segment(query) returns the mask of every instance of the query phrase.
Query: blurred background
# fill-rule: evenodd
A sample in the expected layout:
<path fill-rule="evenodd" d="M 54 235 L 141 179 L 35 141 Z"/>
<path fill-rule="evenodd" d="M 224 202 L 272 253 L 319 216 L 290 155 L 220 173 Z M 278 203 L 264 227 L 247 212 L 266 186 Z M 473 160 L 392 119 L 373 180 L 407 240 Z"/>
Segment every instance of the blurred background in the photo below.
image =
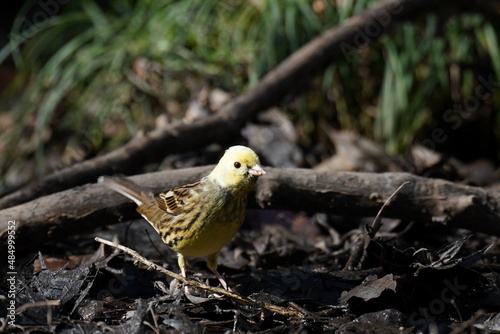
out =
<path fill-rule="evenodd" d="M 311 39 L 375 4 L 377 0 L 204 0 L 156 0 L 130 1 L 49 0 L 21 2 L 0 14 L 0 196 L 46 174 L 121 146 L 139 132 L 178 122 L 190 123 L 216 113 L 225 102 L 256 85 L 267 72 Z M 276 166 L 378 171 L 401 170 L 423 174 L 431 168 L 454 159 L 454 166 L 485 166 L 489 176 L 495 176 L 499 160 L 500 55 L 498 24 L 478 13 L 461 13 L 446 9 L 420 15 L 376 38 L 369 45 L 345 51 L 343 60 L 334 63 L 318 76 L 301 83 L 277 108 L 262 114 L 243 130 L 242 137 L 258 150 L 267 164 Z M 165 162 L 145 168 L 150 170 L 188 165 L 170 157 Z M 330 160 L 334 154 L 348 156 L 342 162 Z M 252 138 L 268 138 L 268 142 L 252 142 Z"/>

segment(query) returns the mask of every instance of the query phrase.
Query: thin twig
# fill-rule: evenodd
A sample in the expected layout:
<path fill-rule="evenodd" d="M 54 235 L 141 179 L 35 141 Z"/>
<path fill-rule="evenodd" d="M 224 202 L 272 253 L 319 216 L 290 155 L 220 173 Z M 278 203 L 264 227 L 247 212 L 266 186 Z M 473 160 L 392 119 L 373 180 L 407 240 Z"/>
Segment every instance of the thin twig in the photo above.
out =
<path fill-rule="evenodd" d="M 464 322 L 463 322 L 453 330 L 449 333 L 452 334 L 457 334 L 466 332 L 466 329 L 473 326 L 476 321 L 481 317 L 487 313 L 484 310 L 480 309 L 468 320 Z"/>
<path fill-rule="evenodd" d="M 381 216 L 384 209 L 388 206 L 395 196 L 397 194 L 407 185 L 411 182 L 407 181 L 399 186 L 388 198 L 384 203 L 378 212 L 371 225 L 369 229 L 365 229 L 360 236 L 356 241 L 356 244 L 343 270 L 351 270 L 357 267 L 362 261 L 363 255 L 365 250 L 368 246 L 370 242 L 379 230 L 381 226 Z"/>
<path fill-rule="evenodd" d="M 373 238 L 380 228 L 381 227 L 381 223 L 382 213 L 386 206 L 388 206 L 393 199 L 406 185 L 410 184 L 410 182 L 406 181 L 397 188 L 389 197 L 385 202 L 378 212 L 371 225 L 369 233 L 370 238 Z"/>
<path fill-rule="evenodd" d="M 148 269 L 155 270 L 171 277 L 187 285 L 192 286 L 231 298 L 247 305 L 268 310 L 269 311 L 280 314 L 287 317 L 299 318 L 304 318 L 306 314 L 298 310 L 291 308 L 286 308 L 264 302 L 256 302 L 251 300 L 236 293 L 225 290 L 221 288 L 209 286 L 209 285 L 193 280 L 187 279 L 180 275 L 166 269 L 150 261 L 143 257 L 135 250 L 99 237 L 95 237 L 96 241 L 118 249 L 131 256 L 148 267 Z"/>
<path fill-rule="evenodd" d="M 18 314 L 29 308 L 45 306 L 47 307 L 52 306 L 58 306 L 60 305 L 60 301 L 58 300 L 45 300 L 47 301 L 42 301 L 30 303 L 27 303 L 20 306 L 16 309 L 16 314 Z"/>

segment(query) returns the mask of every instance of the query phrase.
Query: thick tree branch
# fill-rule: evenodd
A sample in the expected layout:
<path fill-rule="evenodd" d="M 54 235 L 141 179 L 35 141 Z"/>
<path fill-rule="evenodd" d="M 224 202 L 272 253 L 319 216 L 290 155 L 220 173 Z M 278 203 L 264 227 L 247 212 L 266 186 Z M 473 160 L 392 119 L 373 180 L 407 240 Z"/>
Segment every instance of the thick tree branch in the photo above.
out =
<path fill-rule="evenodd" d="M 98 176 L 116 173 L 132 174 L 148 163 L 160 161 L 167 155 L 203 147 L 210 143 L 227 141 L 243 127 L 245 123 L 259 112 L 277 104 L 295 88 L 300 87 L 314 75 L 324 70 L 328 65 L 345 57 L 351 52 L 376 39 L 399 22 L 417 18 L 419 13 L 436 10 L 442 7 L 458 9 L 456 1 L 414 0 L 391 0 L 380 2 L 371 8 L 353 16 L 340 25 L 327 31 L 299 49 L 266 75 L 254 88 L 231 101 L 217 114 L 207 119 L 190 124 L 180 124 L 157 129 L 145 135 L 136 136 L 125 145 L 114 151 L 57 171 L 15 192 L 0 199 L 0 209 L 23 203 L 38 197 L 94 181 Z M 478 0 L 466 2 L 468 11 L 472 7 L 469 2 L 478 3 L 484 8 L 493 1 Z M 360 31 L 368 35 L 368 40 L 359 38 Z"/>
<path fill-rule="evenodd" d="M 251 206 L 256 207 L 256 203 L 265 208 L 275 209 L 298 210 L 313 212 L 327 212 L 345 216 L 374 217 L 390 195 L 404 182 L 410 182 L 384 210 L 383 215 L 423 223 L 445 224 L 451 227 L 460 227 L 474 231 L 500 235 L 500 194 L 479 188 L 456 184 L 444 180 L 424 178 L 405 173 L 386 173 L 380 174 L 345 172 L 324 172 L 302 169 L 278 169 L 266 167 L 267 175 L 259 179 L 256 193 L 252 194 Z M 57 193 L 14 207 L 0 211 L 0 242 L 6 243 L 8 221 L 16 220 L 16 240 L 23 241 L 16 244 L 17 248 L 35 248 L 48 241 L 65 237 L 87 230 L 128 219 L 140 219 L 140 215 L 135 212 L 135 205 L 122 196 L 98 184 L 90 184 Z M 163 191 L 173 186 L 189 183 L 208 173 L 213 166 L 208 166 L 140 175 L 130 178 L 136 182 L 150 188 L 155 192 Z"/>

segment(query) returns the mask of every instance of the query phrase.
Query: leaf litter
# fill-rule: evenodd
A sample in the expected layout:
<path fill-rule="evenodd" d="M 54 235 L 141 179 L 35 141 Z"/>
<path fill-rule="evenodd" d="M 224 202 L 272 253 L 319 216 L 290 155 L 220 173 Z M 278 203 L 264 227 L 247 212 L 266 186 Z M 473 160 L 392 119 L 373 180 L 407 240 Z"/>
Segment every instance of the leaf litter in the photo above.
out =
<path fill-rule="evenodd" d="M 428 238 L 429 246 L 416 248 L 423 240 L 411 240 L 411 233 L 397 238 L 373 238 L 366 248 L 362 267 L 352 271 L 343 268 L 350 253 L 337 251 L 352 244 L 352 239 L 334 240 L 329 232 L 320 225 L 315 235 L 298 235 L 282 224 L 268 224 L 257 230 L 244 229 L 228 246 L 221 257 L 221 268 L 233 288 L 240 294 L 254 301 L 300 310 L 302 318 L 291 318 L 194 288 L 192 296 L 185 296 L 179 282 L 137 263 L 131 257 L 108 247 L 104 249 L 96 244 L 94 254 L 90 253 L 72 267 L 61 265 L 60 259 L 44 256 L 42 252 L 19 268 L 16 323 L 19 327 L 11 329 L 13 333 L 74 332 L 156 333 L 163 332 L 232 332 L 284 333 L 300 330 L 315 332 L 354 332 L 371 333 L 375 329 L 386 332 L 423 330 L 434 324 L 452 329 L 481 311 L 485 313 L 472 325 L 477 330 L 496 327 L 495 313 L 500 307 L 500 296 L 496 290 L 497 268 L 493 263 L 497 250 L 492 239 L 486 247 L 480 238 L 467 235 L 437 247 L 431 247 L 434 238 Z M 213 286 L 217 285 L 202 260 L 192 259 L 189 276 Z M 115 235 L 118 225 L 96 234 Z M 152 246 L 138 242 L 135 246 L 137 251 Z M 155 262 L 163 266 L 167 263 L 157 254 Z M 315 224 L 315 215 L 302 223 Z M 48 305 L 47 301 L 57 301 L 57 305 Z M 53 260 L 60 268 L 50 267 Z"/>
<path fill-rule="evenodd" d="M 82 234 L 41 247 L 40 253 L 24 253 L 17 268 L 16 326 L 7 328 L 12 333 L 205 333 L 219 332 L 286 333 L 292 332 L 335 333 L 494 332 L 500 329 L 500 295 L 497 288 L 500 266 L 496 263 L 499 251 L 495 237 L 482 234 L 471 235 L 466 231 L 432 223 L 428 225 L 378 217 L 375 225 L 372 219 L 348 219 L 328 214 L 280 211 L 257 211 L 249 210 L 244 228 L 223 250 L 219 258 L 220 269 L 234 290 L 256 304 L 251 305 L 198 288 L 192 288 L 193 296 L 185 296 L 181 284 L 176 280 L 137 262 L 134 258 L 112 248 L 91 242 L 97 236 L 128 246 L 161 267 L 178 272 L 175 253 L 168 250 L 148 224 L 141 220 L 105 227 L 92 233 Z M 216 287 L 218 282 L 208 270 L 204 259 L 190 259 L 188 277 Z M 265 304 L 296 311 L 294 316 L 288 316 L 257 306 Z M 6 330 L 5 309 L 0 309 L 1 330 Z M 0 295 L 7 295 L 8 285 L 2 280 Z M 360 253 L 351 261 L 354 252 Z"/>

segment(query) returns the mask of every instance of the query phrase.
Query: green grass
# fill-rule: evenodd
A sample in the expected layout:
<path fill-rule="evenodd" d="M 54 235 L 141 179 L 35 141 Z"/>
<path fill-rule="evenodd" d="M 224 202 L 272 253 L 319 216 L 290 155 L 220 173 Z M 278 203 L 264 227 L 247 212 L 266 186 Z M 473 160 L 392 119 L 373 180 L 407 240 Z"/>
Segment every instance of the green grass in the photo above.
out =
<path fill-rule="evenodd" d="M 324 31 L 377 2 L 373 0 L 325 2 L 321 10 L 313 10 L 312 1 L 294 0 L 232 0 L 185 0 L 100 2 L 73 0 L 62 14 L 40 25 L 20 46 L 14 43 L 0 51 L 0 62 L 10 56 L 18 70 L 18 76 L 0 103 L 0 110 L 13 118 L 17 127 L 0 135 L 1 142 L 0 151 L 6 157 L 0 164 L 0 175 L 12 174 L 27 159 L 35 159 L 37 171 L 25 179 L 46 174 L 52 170 L 53 161 L 47 161 L 51 147 L 64 151 L 80 150 L 80 160 L 118 146 L 138 131 L 153 129 L 156 116 L 170 112 L 171 101 L 185 108 L 195 87 L 208 78 L 215 78 L 216 85 L 234 94 L 238 94 L 256 84 L 264 74 L 302 45 Z M 489 67 L 500 79 L 500 52 L 495 27 L 479 15 L 465 15 L 447 20 L 430 15 L 398 27 L 380 39 L 344 60 L 331 65 L 324 74 L 308 83 L 310 89 L 284 108 L 301 129 L 303 143 L 312 144 L 326 138 L 320 123 L 353 130 L 383 142 L 390 152 L 402 152 L 443 113 L 442 106 L 452 99 L 451 68 L 458 69 L 458 88 L 462 97 L 473 95 L 477 65 Z M 140 58 L 156 67 L 152 74 L 155 84 L 138 79 L 132 68 Z M 112 124 L 122 124 L 118 129 L 108 130 Z M 88 143 L 85 148 L 79 147 L 81 141 Z M 498 109 L 498 98 L 491 107 Z"/>

